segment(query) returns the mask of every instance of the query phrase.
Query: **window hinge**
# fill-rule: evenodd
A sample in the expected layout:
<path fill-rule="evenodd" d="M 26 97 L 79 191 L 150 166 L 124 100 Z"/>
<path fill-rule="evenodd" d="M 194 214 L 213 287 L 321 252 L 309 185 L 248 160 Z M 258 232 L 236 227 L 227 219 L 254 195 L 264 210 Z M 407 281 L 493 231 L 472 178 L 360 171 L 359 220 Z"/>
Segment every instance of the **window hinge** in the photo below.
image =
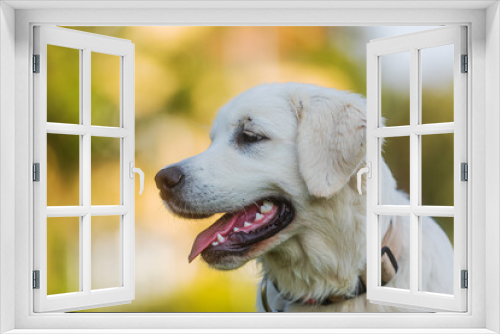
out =
<path fill-rule="evenodd" d="M 468 271 L 466 270 L 461 270 L 461 288 L 463 289 L 467 289 L 468 287 Z"/>
<path fill-rule="evenodd" d="M 462 54 L 461 57 L 461 73 L 468 73 L 468 56 L 464 54 Z"/>
<path fill-rule="evenodd" d="M 40 287 L 40 271 L 38 270 L 34 270 L 33 273 L 32 279 L 33 281 L 32 288 L 35 289 L 39 289 Z"/>
<path fill-rule="evenodd" d="M 468 181 L 468 164 L 466 163 L 461 163 L 461 181 Z"/>
<path fill-rule="evenodd" d="M 39 182 L 40 180 L 40 164 L 38 163 L 34 163 L 33 165 L 33 169 L 32 174 L 33 172 L 33 178 L 32 178 L 34 182 Z"/>
<path fill-rule="evenodd" d="M 40 55 L 38 54 L 34 54 L 33 57 L 33 73 L 40 73 Z"/>

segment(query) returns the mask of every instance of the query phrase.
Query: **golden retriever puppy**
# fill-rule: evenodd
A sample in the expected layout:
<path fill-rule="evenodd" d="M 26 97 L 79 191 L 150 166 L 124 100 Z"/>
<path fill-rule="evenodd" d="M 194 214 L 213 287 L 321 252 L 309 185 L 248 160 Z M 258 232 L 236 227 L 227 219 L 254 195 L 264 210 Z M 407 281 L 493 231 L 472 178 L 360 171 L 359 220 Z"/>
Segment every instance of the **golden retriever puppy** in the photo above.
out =
<path fill-rule="evenodd" d="M 367 301 L 365 292 L 366 258 L 366 198 L 357 191 L 356 172 L 365 165 L 366 107 L 365 99 L 359 95 L 309 84 L 286 83 L 260 85 L 241 94 L 221 108 L 212 127 L 210 148 L 200 154 L 164 168 L 156 176 L 156 183 L 166 207 L 179 216 L 190 218 L 205 218 L 217 213 L 226 213 L 198 235 L 193 244 L 189 261 L 200 255 L 213 268 L 224 270 L 236 269 L 254 258 L 260 261 L 264 275 L 257 301 L 258 311 L 304 311 L 351 312 L 406 311 L 398 308 L 374 304 Z M 424 242 L 422 284 L 425 291 L 452 293 L 453 249 L 446 235 L 431 218 L 422 230 Z M 389 287 L 409 289 L 409 217 L 397 216 L 384 216 L 381 223 L 381 244 L 390 250 L 383 257 L 384 284 Z M 390 203 L 408 204 L 407 196 L 396 190 L 396 182 L 384 162 L 382 166 L 383 199 Z"/>

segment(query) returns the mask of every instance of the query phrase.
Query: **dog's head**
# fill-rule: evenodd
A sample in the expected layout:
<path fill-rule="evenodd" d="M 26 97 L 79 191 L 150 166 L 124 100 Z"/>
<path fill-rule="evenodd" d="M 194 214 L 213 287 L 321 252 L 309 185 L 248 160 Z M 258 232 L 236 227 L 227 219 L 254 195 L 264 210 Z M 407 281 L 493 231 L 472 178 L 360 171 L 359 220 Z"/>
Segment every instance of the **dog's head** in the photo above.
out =
<path fill-rule="evenodd" d="M 201 254 L 206 262 L 218 269 L 233 269 L 277 247 L 306 227 L 305 217 L 313 202 L 319 199 L 332 197 L 346 185 L 364 159 L 365 153 L 365 100 L 358 95 L 312 85 L 288 83 L 261 85 L 242 93 L 221 109 L 212 127 L 210 147 L 203 153 L 164 168 L 156 176 L 156 183 L 166 206 L 177 215 L 189 218 L 203 218 L 218 213 L 225 213 L 219 220 L 198 235 L 193 245 L 189 261 Z"/>

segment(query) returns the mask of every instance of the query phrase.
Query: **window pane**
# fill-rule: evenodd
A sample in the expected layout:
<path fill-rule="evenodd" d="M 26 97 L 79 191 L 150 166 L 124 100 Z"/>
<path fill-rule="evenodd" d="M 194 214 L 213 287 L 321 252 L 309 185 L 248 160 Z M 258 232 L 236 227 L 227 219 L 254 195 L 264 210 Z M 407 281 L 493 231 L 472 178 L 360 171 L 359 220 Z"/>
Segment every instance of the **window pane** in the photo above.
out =
<path fill-rule="evenodd" d="M 410 183 L 410 140 L 408 136 L 403 137 L 392 137 L 384 138 L 384 141 L 381 147 L 382 162 L 385 161 L 390 171 L 383 171 L 383 162 L 380 167 L 380 187 L 381 193 L 380 204 L 385 205 L 409 205 L 408 201 L 401 203 L 401 199 L 400 196 L 394 197 L 394 187 L 401 190 L 407 194 L 409 199 Z M 395 179 L 395 184 L 393 183 L 393 179 Z"/>
<path fill-rule="evenodd" d="M 79 249 L 80 245 L 79 236 L 80 217 L 58 217 L 56 218 L 47 218 L 47 293 L 48 295 L 80 291 L 79 280 Z"/>
<path fill-rule="evenodd" d="M 79 164 L 79 149 L 80 141 L 79 136 L 73 135 L 47 134 L 47 206 L 76 206 L 80 205 Z"/>
<path fill-rule="evenodd" d="M 454 104 L 453 83 L 454 49 L 453 45 L 448 45 L 437 47 L 424 49 L 420 50 L 421 64 L 422 124 L 445 122 L 453 122 L 454 118 Z"/>
<path fill-rule="evenodd" d="M 91 125 L 120 127 L 120 122 L 120 60 L 120 56 L 109 55 L 100 53 L 92 52 L 91 61 Z"/>
<path fill-rule="evenodd" d="M 378 218 L 379 225 L 380 255 L 380 277 L 379 286 L 385 286 L 393 288 L 409 290 L 409 260 L 403 262 L 401 259 L 403 245 L 410 245 L 409 230 L 409 224 L 410 220 L 409 216 L 381 215 Z M 391 260 L 391 256 L 395 260 L 396 268 Z"/>
<path fill-rule="evenodd" d="M 57 46 L 47 45 L 47 122 L 53 122 L 77 124 L 80 123 L 79 81 L 80 79 L 80 50 Z"/>
<path fill-rule="evenodd" d="M 91 140 L 91 189 L 91 205 L 118 205 L 121 203 L 120 192 L 121 187 L 120 182 L 120 143 L 121 139 L 117 138 L 97 137 L 92 137 Z"/>
<path fill-rule="evenodd" d="M 438 135 L 429 135 L 421 136 L 422 153 L 422 205 L 449 206 L 454 206 L 454 172 L 453 168 L 454 162 L 454 134 L 440 134 Z"/>
<path fill-rule="evenodd" d="M 410 61 L 410 56 L 409 52 L 400 53 L 380 56 L 381 68 L 381 114 L 385 121 L 385 126 L 396 126 L 409 125 L 410 121 L 410 93 L 409 89 Z"/>
<path fill-rule="evenodd" d="M 91 258 L 92 267 L 91 272 L 92 272 L 91 289 L 97 289 L 108 288 L 121 286 L 121 242 L 120 238 L 121 232 L 120 228 L 121 224 L 120 220 L 121 216 L 93 216 L 91 230 L 92 253 Z"/>
<path fill-rule="evenodd" d="M 420 291 L 450 294 L 453 294 L 453 242 L 454 218 L 450 217 L 421 217 L 420 223 L 421 225 L 421 270 Z"/>

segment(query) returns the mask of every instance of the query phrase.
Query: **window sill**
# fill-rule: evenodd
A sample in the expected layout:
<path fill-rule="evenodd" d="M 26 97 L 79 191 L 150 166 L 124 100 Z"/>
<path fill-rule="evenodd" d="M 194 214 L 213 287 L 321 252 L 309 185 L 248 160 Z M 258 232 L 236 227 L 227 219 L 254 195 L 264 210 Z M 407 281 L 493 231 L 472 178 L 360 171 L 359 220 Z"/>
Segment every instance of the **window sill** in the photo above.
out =
<path fill-rule="evenodd" d="M 127 330 L 119 329 L 93 329 L 95 330 L 88 329 L 84 330 L 80 329 L 45 329 L 41 330 L 35 329 L 20 329 L 6 332 L 4 334 L 84 334 L 113 334 L 117 333 L 124 334 L 188 334 L 200 334 L 204 333 L 215 334 L 220 334 L 241 333 L 248 334 L 252 333 L 259 334 L 301 334 L 305 333 L 318 334 L 369 334 L 373 333 L 396 334 L 421 334 L 446 334 L 450 333 L 459 334 L 475 334 L 496 333 L 486 329 L 423 329 L 419 330 L 413 329 L 153 329 L 147 330 L 131 329 Z"/>

